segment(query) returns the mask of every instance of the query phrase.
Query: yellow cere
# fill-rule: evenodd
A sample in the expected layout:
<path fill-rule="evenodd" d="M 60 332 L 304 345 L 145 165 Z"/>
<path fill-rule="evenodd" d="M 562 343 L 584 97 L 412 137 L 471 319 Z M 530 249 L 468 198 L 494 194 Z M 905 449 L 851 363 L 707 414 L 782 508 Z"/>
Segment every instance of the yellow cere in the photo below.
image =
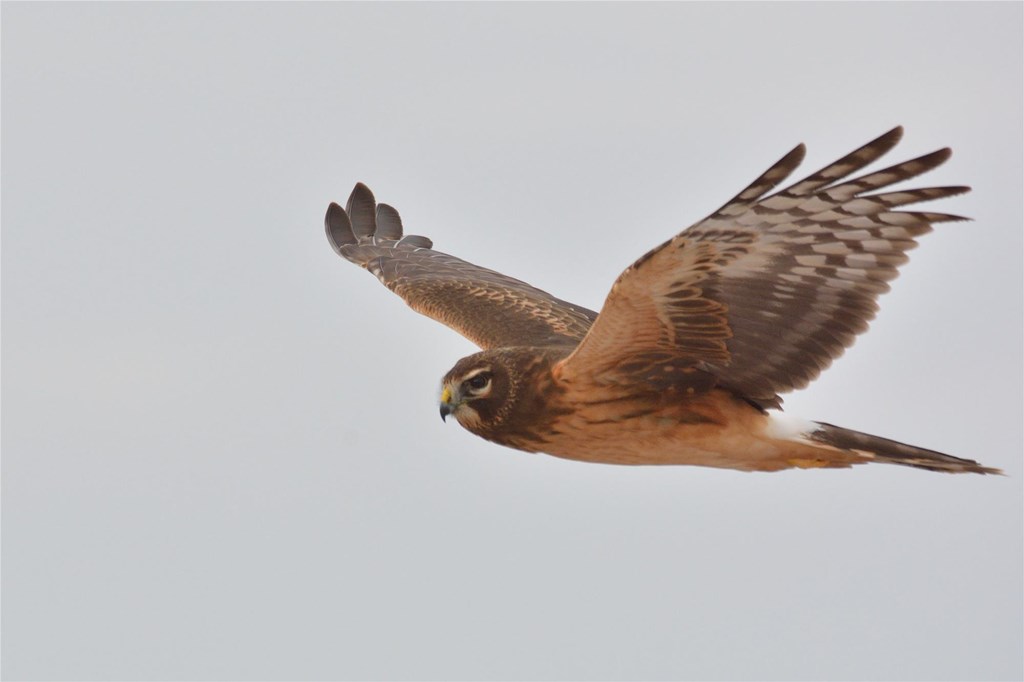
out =
<path fill-rule="evenodd" d="M 447 385 L 443 389 L 441 396 L 441 403 L 449 403 L 451 399 L 451 390 Z"/>

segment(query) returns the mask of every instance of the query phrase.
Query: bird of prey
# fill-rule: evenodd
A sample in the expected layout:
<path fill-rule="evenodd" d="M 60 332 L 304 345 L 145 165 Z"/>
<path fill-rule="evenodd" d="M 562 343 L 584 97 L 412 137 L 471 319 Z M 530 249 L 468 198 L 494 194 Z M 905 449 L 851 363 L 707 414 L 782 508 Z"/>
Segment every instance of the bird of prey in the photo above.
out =
<path fill-rule="evenodd" d="M 977 462 L 832 425 L 783 416 L 779 394 L 806 386 L 850 346 L 875 315 L 878 301 L 920 237 L 938 223 L 962 219 L 942 213 L 903 210 L 904 205 L 958 195 L 969 187 L 951 186 L 877 192 L 936 168 L 951 156 L 948 148 L 852 179 L 847 178 L 895 147 L 903 132 L 896 128 L 784 190 L 771 193 L 802 161 L 806 147 L 798 145 L 719 210 L 640 257 L 617 278 L 599 313 L 568 302 L 521 281 L 435 250 L 429 238 L 404 234 L 400 216 L 393 207 L 378 203 L 366 185 L 356 184 L 345 209 L 331 202 L 325 218 L 327 236 L 336 253 L 369 271 L 416 310 L 454 329 L 484 349 L 459 361 L 443 378 L 440 409 L 474 434 L 508 447 L 581 461 L 615 464 L 695 465 L 753 471 L 849 466 L 874 461 L 943 472 L 1000 473 Z"/>

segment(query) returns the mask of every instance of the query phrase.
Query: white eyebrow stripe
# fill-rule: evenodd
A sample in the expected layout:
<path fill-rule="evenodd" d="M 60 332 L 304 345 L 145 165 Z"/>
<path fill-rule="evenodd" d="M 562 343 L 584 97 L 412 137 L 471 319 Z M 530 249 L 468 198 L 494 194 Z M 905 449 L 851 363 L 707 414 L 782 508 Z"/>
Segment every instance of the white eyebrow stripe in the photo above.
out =
<path fill-rule="evenodd" d="M 491 371 L 491 366 L 486 366 L 488 367 L 477 368 L 468 373 L 463 377 L 462 381 L 467 381 L 480 374 Z"/>

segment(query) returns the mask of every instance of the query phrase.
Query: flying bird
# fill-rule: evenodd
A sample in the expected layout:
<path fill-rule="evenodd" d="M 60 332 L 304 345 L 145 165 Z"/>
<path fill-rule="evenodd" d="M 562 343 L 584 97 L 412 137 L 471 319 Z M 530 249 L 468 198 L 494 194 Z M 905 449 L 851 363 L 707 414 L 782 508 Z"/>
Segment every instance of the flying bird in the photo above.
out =
<path fill-rule="evenodd" d="M 852 179 L 847 178 L 893 149 L 903 134 L 898 127 L 785 189 L 770 194 L 802 162 L 806 147 L 798 145 L 719 210 L 640 257 L 616 279 L 599 313 L 555 297 L 524 282 L 435 250 L 430 238 L 405 234 L 398 211 L 378 202 L 365 184 L 356 184 L 345 209 L 331 202 L 325 218 L 327 236 L 336 253 L 369 271 L 417 311 L 451 327 L 484 350 L 460 360 L 442 379 L 440 417 L 453 416 L 465 429 L 488 440 L 520 450 L 597 463 L 695 465 L 753 471 L 850 466 L 874 461 L 943 472 L 1000 473 L 977 462 L 824 423 L 783 415 L 780 394 L 806 386 L 848 348 L 876 315 L 878 301 L 920 237 L 938 223 L 963 219 L 943 213 L 903 210 L 905 205 L 962 194 L 969 187 L 951 186 L 877 192 L 940 166 L 952 154 L 947 148 Z"/>

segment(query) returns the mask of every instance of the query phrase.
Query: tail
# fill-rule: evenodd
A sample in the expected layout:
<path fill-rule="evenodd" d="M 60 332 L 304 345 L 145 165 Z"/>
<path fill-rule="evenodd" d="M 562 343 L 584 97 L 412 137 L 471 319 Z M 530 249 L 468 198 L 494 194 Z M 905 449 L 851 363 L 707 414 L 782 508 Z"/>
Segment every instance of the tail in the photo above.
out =
<path fill-rule="evenodd" d="M 982 466 L 976 461 L 961 458 L 836 426 L 826 423 L 814 422 L 817 428 L 803 435 L 805 439 L 848 451 L 853 451 L 871 461 L 895 464 L 939 472 L 954 473 L 1003 474 L 1002 470 Z"/>

